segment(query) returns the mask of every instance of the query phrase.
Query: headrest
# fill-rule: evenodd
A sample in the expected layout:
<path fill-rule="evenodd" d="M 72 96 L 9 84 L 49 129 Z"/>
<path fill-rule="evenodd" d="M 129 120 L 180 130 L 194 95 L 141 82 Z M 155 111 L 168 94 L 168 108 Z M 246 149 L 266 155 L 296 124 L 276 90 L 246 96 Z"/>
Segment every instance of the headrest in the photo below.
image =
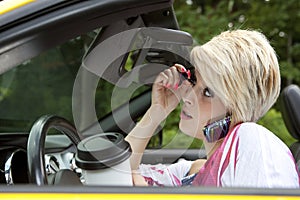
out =
<path fill-rule="evenodd" d="M 298 140 L 300 139 L 300 88 L 296 85 L 290 85 L 283 89 L 281 96 L 282 104 L 282 116 L 285 124 L 288 130 L 293 137 Z"/>

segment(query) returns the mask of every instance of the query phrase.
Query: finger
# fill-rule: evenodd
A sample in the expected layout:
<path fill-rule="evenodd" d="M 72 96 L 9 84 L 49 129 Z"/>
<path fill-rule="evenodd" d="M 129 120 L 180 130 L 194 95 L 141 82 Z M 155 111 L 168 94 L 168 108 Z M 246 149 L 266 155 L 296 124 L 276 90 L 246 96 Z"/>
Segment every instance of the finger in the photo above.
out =
<path fill-rule="evenodd" d="M 166 85 L 168 77 L 164 72 L 163 70 L 162 72 L 160 72 L 158 76 L 156 78 L 154 83 L 156 84 L 163 85 L 163 86 Z"/>
<path fill-rule="evenodd" d="M 185 67 L 183 65 L 179 64 L 176 64 L 174 65 L 179 72 L 186 72 L 187 71 Z"/>
<path fill-rule="evenodd" d="M 167 69 L 160 73 L 155 82 L 158 83 L 163 86 L 167 88 L 170 88 L 177 89 L 179 85 L 181 82 L 180 76 L 181 76 L 179 72 L 178 67 L 180 68 L 180 72 L 181 71 L 186 69 L 181 65 L 179 65 L 175 66 L 175 65 Z"/>
<path fill-rule="evenodd" d="M 165 70 L 164 73 L 167 77 L 166 81 L 166 85 L 164 85 L 168 88 L 172 88 L 174 84 L 174 76 L 172 71 L 170 67 L 169 69 Z"/>
<path fill-rule="evenodd" d="M 180 74 L 175 66 L 171 67 L 170 69 L 172 73 L 173 80 L 173 84 L 172 85 L 173 89 L 177 90 L 180 84 Z"/>
<path fill-rule="evenodd" d="M 179 87 L 178 90 L 181 97 L 183 97 L 187 95 L 192 88 L 192 85 L 186 80 L 185 79 Z"/>

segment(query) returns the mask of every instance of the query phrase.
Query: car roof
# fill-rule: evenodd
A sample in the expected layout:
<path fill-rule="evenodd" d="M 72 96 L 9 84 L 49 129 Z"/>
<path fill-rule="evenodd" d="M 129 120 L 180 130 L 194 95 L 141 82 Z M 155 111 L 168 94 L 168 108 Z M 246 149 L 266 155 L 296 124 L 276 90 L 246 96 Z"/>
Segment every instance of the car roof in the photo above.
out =
<path fill-rule="evenodd" d="M 0 16 L 0 43 L 3 47 L 5 41 L 9 40 L 14 37 L 23 37 L 23 33 L 35 29 L 57 23 L 58 22 L 70 20 L 76 20 L 80 23 L 80 18 L 84 17 L 88 17 L 92 20 L 102 20 L 102 25 L 108 24 L 122 18 L 131 17 L 144 13 L 172 6 L 172 0 L 150 0 L 146 1 L 134 0 L 91 0 L 87 1 L 71 0 L 67 1 L 63 0 L 53 0 L 49 1 L 41 0 L 15 0 L 20 3 L 23 2 L 23 4 L 18 4 L 15 6 L 11 6 L 12 9 L 8 8 L 5 6 L 0 7 L 0 13 L 3 12 Z M 3 0 L 7 5 L 12 5 L 5 2 L 15 2 L 8 0 Z M 19 29 L 15 27 L 21 27 Z M 35 24 L 30 24 L 31 22 Z"/>
<path fill-rule="evenodd" d="M 16 0 L 12 1 L 8 0 L 1 1 L 0 14 L 1 12 L 0 21 L 0 32 L 8 27 L 12 26 L 50 12 L 52 12 L 55 10 L 75 4 L 82 3 L 82 1 L 76 0 L 53 0 L 49 1 L 41 0 Z M 142 7 L 148 5 L 166 2 L 172 3 L 170 0 L 149 0 L 145 1 L 137 0 L 99 0 L 97 1 L 89 1 L 92 2 L 91 6 L 100 7 L 102 8 L 98 12 L 104 15 L 106 14 L 119 12 L 127 9 L 137 7 L 135 8 Z"/>
<path fill-rule="evenodd" d="M 44 1 L 28 0 L 19 0 L 13 1 L 5 0 L 1 2 L 0 3 L 1 6 L 0 11 L 1 16 L 0 21 L 0 27 L 2 27 L 17 20 L 27 17 L 35 13 L 41 12 L 42 10 L 46 10 L 59 4 L 65 1 L 61 0 Z"/>
<path fill-rule="evenodd" d="M 31 57 L 56 44 L 61 43 L 67 39 L 83 33 L 87 31 L 114 23 L 119 20 L 133 18 L 139 15 L 147 15 L 152 12 L 159 11 L 158 15 L 162 15 L 161 10 L 168 9 L 167 12 L 172 14 L 169 14 L 165 21 L 161 19 L 163 17 L 151 16 L 146 16 L 144 20 L 147 26 L 157 26 L 169 28 L 177 29 L 178 25 L 172 9 L 172 0 L 150 0 L 146 1 L 136 0 L 91 0 L 87 1 L 71 0 L 67 1 L 63 0 L 53 0 L 49 1 L 41 0 L 16 0 L 24 3 L 17 6 L 11 6 L 12 9 L 1 7 L 0 10 L 5 10 L 4 14 L 0 15 L 0 62 L 6 65 L 0 67 L 0 73 L 5 71 L 19 63 Z M 11 0 L 3 0 L 7 3 Z"/>

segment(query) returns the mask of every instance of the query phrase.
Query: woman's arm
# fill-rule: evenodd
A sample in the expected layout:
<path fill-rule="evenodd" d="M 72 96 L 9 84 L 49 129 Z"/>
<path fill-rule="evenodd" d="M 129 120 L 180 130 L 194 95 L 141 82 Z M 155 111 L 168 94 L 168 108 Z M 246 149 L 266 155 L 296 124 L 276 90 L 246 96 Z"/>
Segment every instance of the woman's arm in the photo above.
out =
<path fill-rule="evenodd" d="M 136 126 L 128 135 L 125 139 L 131 145 L 132 153 L 130 160 L 132 170 L 136 170 L 140 164 L 143 153 L 150 139 L 154 133 L 159 124 L 176 108 L 181 98 L 180 95 L 180 91 L 190 84 L 185 80 L 180 87 L 180 76 L 177 70 L 178 67 L 186 69 L 180 65 L 176 65 L 160 73 L 157 77 L 153 85 L 152 90 L 152 100 L 151 105 L 147 112 Z"/>
<path fill-rule="evenodd" d="M 130 156 L 131 169 L 134 170 L 138 169 L 139 164 L 141 163 L 141 159 L 144 151 L 150 139 L 154 133 L 156 129 L 163 119 L 161 119 L 159 112 L 159 108 L 154 106 L 151 106 L 143 117 L 140 121 L 135 127 L 127 136 L 125 139 L 131 145 L 132 153 L 131 158 Z"/>
<path fill-rule="evenodd" d="M 188 182 L 192 181 L 188 176 L 196 174 L 202 168 L 206 161 L 205 159 L 199 159 L 195 161 L 181 160 L 175 163 L 168 165 L 156 164 L 158 165 L 142 165 L 139 170 L 132 170 L 132 176 L 133 182 L 135 186 L 146 186 L 150 185 L 163 186 L 179 186 L 184 185 Z"/>

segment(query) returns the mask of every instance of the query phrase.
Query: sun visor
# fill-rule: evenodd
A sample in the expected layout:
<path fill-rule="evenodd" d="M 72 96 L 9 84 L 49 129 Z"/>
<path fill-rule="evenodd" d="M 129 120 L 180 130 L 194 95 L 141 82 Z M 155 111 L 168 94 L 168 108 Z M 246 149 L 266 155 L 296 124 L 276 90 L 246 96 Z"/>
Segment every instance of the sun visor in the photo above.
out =
<path fill-rule="evenodd" d="M 117 33 L 107 37 L 107 30 L 103 30 L 106 35 L 104 39 L 96 39 L 85 56 L 82 63 L 83 67 L 94 74 L 119 87 L 128 87 L 132 82 L 136 82 L 144 84 L 151 84 L 158 73 L 175 63 L 179 63 L 187 65 L 189 62 L 189 57 L 190 49 L 193 44 L 193 40 L 190 34 L 182 31 L 156 27 L 144 27 L 142 28 L 134 28 Z M 103 33 L 100 32 L 98 37 L 101 37 Z"/>

